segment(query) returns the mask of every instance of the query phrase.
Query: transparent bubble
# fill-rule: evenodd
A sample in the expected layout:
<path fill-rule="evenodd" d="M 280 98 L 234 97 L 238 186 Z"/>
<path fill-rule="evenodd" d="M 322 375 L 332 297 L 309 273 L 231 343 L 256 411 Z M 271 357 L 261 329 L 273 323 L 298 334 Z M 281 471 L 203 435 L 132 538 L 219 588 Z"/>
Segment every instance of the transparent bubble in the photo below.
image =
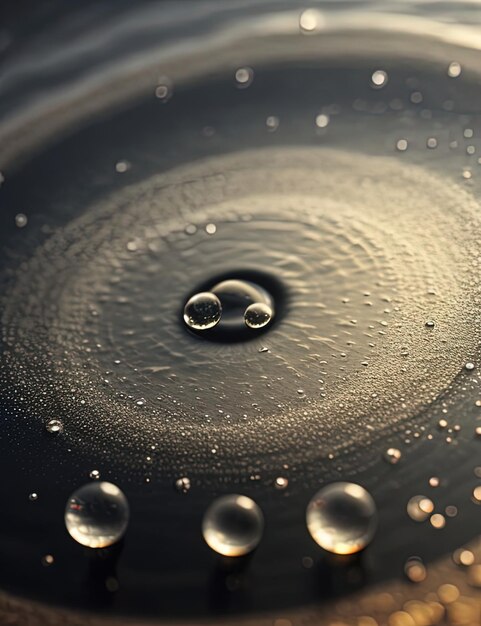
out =
<path fill-rule="evenodd" d="M 107 482 L 91 482 L 78 489 L 69 497 L 65 511 L 65 525 L 72 538 L 82 545 L 92 548 L 103 548 L 111 545 L 119 541 L 125 533 L 129 519 L 129 507 L 127 499 L 121 490 L 114 484 Z"/>
<path fill-rule="evenodd" d="M 203 536 L 210 548 L 221 555 L 235 557 L 247 554 L 256 548 L 262 537 L 264 522 L 262 511 L 256 503 L 247 496 L 232 494 L 217 498 L 208 508 L 204 516 L 202 527 Z"/>
<path fill-rule="evenodd" d="M 50 419 L 46 424 L 46 429 L 49 433 L 54 434 L 62 433 L 63 431 L 63 424 L 61 420 L 57 419 Z"/>
<path fill-rule="evenodd" d="M 377 513 L 374 501 L 370 494 L 361 486 L 353 483 L 343 482 L 329 484 L 316 493 L 310 501 L 306 511 L 306 520 L 308 529 L 314 541 L 324 549 L 335 554 L 353 554 L 365 548 L 373 538 L 377 524 Z"/>
<path fill-rule="evenodd" d="M 247 307 L 244 313 L 244 320 L 247 327 L 255 329 L 261 328 L 269 324 L 272 318 L 272 309 L 266 303 L 253 303 Z"/>
<path fill-rule="evenodd" d="M 217 325 L 221 318 L 222 310 L 222 306 L 218 297 L 214 294 L 210 292 L 201 292 L 191 297 L 187 302 L 184 308 L 183 318 L 187 326 L 196 330 L 206 330 L 212 328 Z"/>

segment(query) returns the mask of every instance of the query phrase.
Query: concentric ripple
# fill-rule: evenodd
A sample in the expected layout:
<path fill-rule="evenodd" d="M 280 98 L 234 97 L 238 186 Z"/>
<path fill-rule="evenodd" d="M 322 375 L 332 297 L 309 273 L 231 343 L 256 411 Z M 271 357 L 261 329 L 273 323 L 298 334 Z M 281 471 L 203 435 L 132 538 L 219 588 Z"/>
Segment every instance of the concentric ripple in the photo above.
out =
<path fill-rule="evenodd" d="M 18 410 L 43 423 L 61 408 L 66 430 L 82 445 L 132 449 L 145 442 L 158 441 L 164 451 L 163 462 L 171 469 L 196 464 L 199 472 L 217 472 L 224 457 L 231 468 L 255 459 L 259 451 L 281 460 L 286 450 L 300 462 L 314 461 L 346 446 L 360 447 L 400 421 L 416 416 L 449 387 L 475 343 L 473 332 L 477 274 L 470 260 L 478 224 L 479 206 L 466 188 L 390 157 L 375 157 L 322 148 L 282 148 L 239 153 L 188 165 L 123 190 L 98 205 L 88 207 L 83 216 L 52 236 L 21 268 L 7 297 L 3 325 L 5 350 L 2 378 L 9 381 L 10 396 Z M 186 295 L 221 272 L 227 275 L 249 270 L 267 272 L 286 287 L 287 309 L 279 322 L 259 338 L 233 344 L 204 342 L 184 329 L 180 314 Z"/>

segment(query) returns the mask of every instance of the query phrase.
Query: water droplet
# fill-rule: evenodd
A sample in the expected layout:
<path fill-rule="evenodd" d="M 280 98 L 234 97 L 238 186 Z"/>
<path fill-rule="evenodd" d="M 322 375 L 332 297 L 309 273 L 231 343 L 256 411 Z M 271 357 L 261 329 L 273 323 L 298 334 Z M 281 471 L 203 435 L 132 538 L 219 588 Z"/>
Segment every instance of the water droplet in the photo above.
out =
<path fill-rule="evenodd" d="M 130 169 L 131 165 L 128 161 L 123 160 L 116 163 L 115 168 L 118 173 L 124 173 Z"/>
<path fill-rule="evenodd" d="M 456 564 L 464 566 L 469 566 L 473 564 L 475 560 L 474 554 L 470 550 L 462 549 L 457 549 L 453 554 L 453 560 Z"/>
<path fill-rule="evenodd" d="M 415 91 L 410 95 L 410 99 L 412 103 L 417 104 L 421 103 L 423 101 L 423 97 L 421 93 L 419 91 Z"/>
<path fill-rule="evenodd" d="M 187 477 L 180 477 L 175 481 L 174 485 L 176 490 L 181 493 L 186 493 L 190 490 L 191 486 L 191 482 L 189 478 Z"/>
<path fill-rule="evenodd" d="M 430 522 L 433 527 L 437 529 L 441 529 L 445 527 L 446 521 L 444 516 L 440 514 L 435 514 L 430 517 Z"/>
<path fill-rule="evenodd" d="M 454 61 L 452 62 L 451 62 L 448 68 L 448 76 L 452 78 L 456 78 L 460 76 L 462 72 L 462 68 L 460 64 L 458 62 Z"/>
<path fill-rule="evenodd" d="M 307 527 L 314 541 L 327 551 L 337 554 L 353 554 L 365 548 L 373 538 L 377 524 L 377 515 L 375 503 L 370 494 L 361 486 L 353 483 L 339 482 L 328 485 L 315 494 L 309 503 L 306 512 Z"/>
<path fill-rule="evenodd" d="M 277 477 L 274 484 L 276 489 L 281 490 L 286 489 L 288 485 L 288 479 L 284 477 Z"/>
<path fill-rule="evenodd" d="M 38 500 L 38 494 L 34 492 L 33 492 L 29 494 L 29 500 L 33 502 Z"/>
<path fill-rule="evenodd" d="M 377 89 L 379 89 L 383 87 L 387 84 L 388 80 L 388 76 L 386 72 L 383 70 L 377 70 L 372 74 L 371 78 L 372 86 Z"/>
<path fill-rule="evenodd" d="M 472 371 L 476 368 L 475 367 L 474 363 L 470 362 L 467 362 L 464 367 L 468 371 Z"/>
<path fill-rule="evenodd" d="M 127 499 L 121 490 L 114 484 L 107 482 L 93 482 L 83 486 L 72 493 L 67 503 L 65 511 L 65 525 L 72 538 L 82 545 L 92 548 L 103 548 L 118 542 L 124 534 L 128 524 L 129 516 L 129 507 Z"/>
<path fill-rule="evenodd" d="M 404 569 L 406 575 L 408 579 L 412 582 L 418 583 L 424 581 L 426 577 L 426 569 L 420 557 L 414 556 L 408 559 L 405 564 Z"/>
<path fill-rule="evenodd" d="M 402 456 L 402 454 L 400 450 L 396 448 L 388 448 L 385 453 L 384 456 L 385 460 L 389 463 L 393 465 L 397 464 L 400 460 Z"/>
<path fill-rule="evenodd" d="M 440 479 L 438 477 L 434 477 L 434 476 L 429 479 L 429 485 L 434 488 L 438 487 L 440 483 Z"/>
<path fill-rule="evenodd" d="M 428 328 L 434 328 L 435 326 L 435 322 L 432 320 L 428 320 L 427 322 L 426 320 L 425 326 Z"/>
<path fill-rule="evenodd" d="M 269 132 L 273 132 L 276 131 L 279 126 L 280 122 L 279 118 L 276 116 L 268 116 L 266 120 L 266 125 Z"/>
<path fill-rule="evenodd" d="M 172 82 L 169 78 L 164 76 L 159 79 L 159 82 L 155 90 L 155 96 L 164 103 L 168 102 L 172 96 L 173 92 L 173 87 Z"/>
<path fill-rule="evenodd" d="M 262 537 L 264 522 L 262 511 L 256 503 L 247 496 L 233 494 L 219 497 L 209 506 L 204 516 L 202 527 L 203 536 L 210 548 L 221 555 L 233 557 L 240 556 L 247 554 L 257 547 Z"/>
<path fill-rule="evenodd" d="M 326 114 L 320 114 L 316 116 L 316 126 L 319 128 L 323 128 L 327 127 L 330 121 L 330 116 Z"/>
<path fill-rule="evenodd" d="M 426 520 L 431 513 L 433 512 L 434 508 L 434 504 L 430 499 L 423 495 L 415 495 L 408 501 L 407 508 L 407 512 L 411 519 L 418 522 L 422 522 Z"/>
<path fill-rule="evenodd" d="M 399 139 L 396 144 L 396 147 L 398 151 L 406 151 L 408 147 L 408 143 L 406 139 Z"/>
<path fill-rule="evenodd" d="M 299 19 L 299 26 L 302 32 L 306 33 L 310 33 L 314 32 L 318 30 L 324 26 L 325 20 L 323 14 L 319 11 L 315 9 L 307 9 L 302 12 Z"/>
<path fill-rule="evenodd" d="M 472 494 L 472 501 L 477 504 L 481 504 L 481 485 L 480 485 L 476 487 L 475 487 Z"/>
<path fill-rule="evenodd" d="M 22 213 L 18 213 L 15 217 L 15 223 L 18 228 L 22 228 L 26 226 L 28 222 L 28 219 L 26 215 Z"/>
<path fill-rule="evenodd" d="M 248 87 L 252 83 L 254 76 L 254 72 L 252 68 L 248 67 L 243 67 L 236 70 L 235 79 L 237 83 L 238 87 L 243 88 Z"/>
<path fill-rule="evenodd" d="M 44 555 L 41 560 L 42 564 L 44 567 L 48 567 L 50 566 L 54 563 L 54 559 L 53 555 L 49 554 L 45 555 Z"/>
<path fill-rule="evenodd" d="M 217 229 L 216 225 L 212 223 L 210 223 L 206 225 L 205 228 L 206 233 L 210 235 L 214 235 L 216 233 Z"/>
<path fill-rule="evenodd" d="M 95 469 L 90 471 L 89 476 L 92 480 L 99 480 L 100 478 L 100 471 Z"/>
<path fill-rule="evenodd" d="M 272 320 L 272 310 L 266 303 L 253 303 L 246 308 L 244 315 L 244 319 L 246 326 L 252 329 L 257 329 L 265 326 Z"/>
<path fill-rule="evenodd" d="M 50 419 L 46 424 L 46 430 L 50 433 L 54 434 L 58 434 L 63 432 L 63 422 L 57 419 Z"/>
<path fill-rule="evenodd" d="M 183 318 L 187 326 L 196 330 L 206 330 L 212 328 L 217 325 L 221 318 L 222 310 L 222 306 L 218 297 L 214 294 L 210 292 L 201 292 L 191 297 L 187 302 L 184 308 Z"/>
<path fill-rule="evenodd" d="M 437 139 L 434 137 L 430 137 L 429 139 L 428 137 L 426 144 L 429 149 L 434 149 L 437 147 L 438 143 Z"/>

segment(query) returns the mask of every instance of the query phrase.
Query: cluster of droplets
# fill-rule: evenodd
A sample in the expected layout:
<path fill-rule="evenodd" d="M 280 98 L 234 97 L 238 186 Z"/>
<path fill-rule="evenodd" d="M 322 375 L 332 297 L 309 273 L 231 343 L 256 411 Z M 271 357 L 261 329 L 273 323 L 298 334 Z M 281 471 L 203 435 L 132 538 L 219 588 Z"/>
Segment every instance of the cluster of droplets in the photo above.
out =
<path fill-rule="evenodd" d="M 220 323 L 234 331 L 243 326 L 255 330 L 266 327 L 272 320 L 274 316 L 274 309 L 271 297 L 264 289 L 249 281 L 236 279 L 230 279 L 219 282 L 208 291 L 199 292 L 190 297 L 184 306 L 183 317 L 185 324 L 190 328 L 197 331 L 204 331 L 212 329 Z"/>
<path fill-rule="evenodd" d="M 326 486 L 316 493 L 308 504 L 306 512 L 306 522 L 309 533 L 315 542 L 326 551 L 342 555 L 357 553 L 366 547 L 373 538 L 377 523 L 376 505 L 370 494 L 361 485 L 345 482 L 338 482 Z M 91 548 L 105 548 L 119 541 L 123 536 L 129 523 L 129 506 L 126 496 L 117 486 L 109 482 L 99 481 L 96 475 L 93 481 L 74 491 L 68 499 L 65 511 L 65 525 L 72 538 L 82 545 Z M 202 524 L 203 539 L 213 551 L 223 556 L 240 557 L 252 552 L 261 541 L 264 528 L 264 516 L 258 504 L 246 495 L 229 494 L 216 498 L 205 511 Z M 175 489 L 184 493 L 190 490 L 190 481 L 186 476 L 175 481 Z M 276 487 L 283 490 L 287 485 L 287 479 L 277 478 Z M 30 500 L 36 500 L 37 494 L 31 494 Z"/>

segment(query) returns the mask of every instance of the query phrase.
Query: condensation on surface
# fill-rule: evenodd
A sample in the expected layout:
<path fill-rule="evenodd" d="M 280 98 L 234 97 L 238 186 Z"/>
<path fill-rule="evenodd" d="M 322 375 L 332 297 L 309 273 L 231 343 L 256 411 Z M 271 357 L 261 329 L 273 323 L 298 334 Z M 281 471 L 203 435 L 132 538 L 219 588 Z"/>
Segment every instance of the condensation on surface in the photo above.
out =
<path fill-rule="evenodd" d="M 88 208 L 84 215 L 57 232 L 22 265 L 7 296 L 3 324 L 5 351 L 1 370 L 2 383 L 17 413 L 45 423 L 61 408 L 73 444 L 128 449 L 156 439 L 167 452 L 162 461 L 174 472 L 187 458 L 197 474 L 226 472 L 219 459 L 228 457 L 231 468 L 262 453 L 280 461 L 287 449 L 292 462 L 309 462 L 342 448 L 359 447 L 402 421 L 419 414 L 450 386 L 477 344 L 473 328 L 479 298 L 476 269 L 470 262 L 479 225 L 479 206 L 467 188 L 392 157 L 375 157 L 325 148 L 280 148 L 244 152 L 194 163 L 127 188 Z M 287 288 L 286 313 L 262 338 L 232 344 L 202 342 L 184 329 L 180 314 L 187 295 L 220 271 L 257 269 L 272 275 Z M 210 236 L 205 229 L 207 223 L 217 226 Z M 426 320 L 435 320 L 435 328 L 426 328 Z"/>

